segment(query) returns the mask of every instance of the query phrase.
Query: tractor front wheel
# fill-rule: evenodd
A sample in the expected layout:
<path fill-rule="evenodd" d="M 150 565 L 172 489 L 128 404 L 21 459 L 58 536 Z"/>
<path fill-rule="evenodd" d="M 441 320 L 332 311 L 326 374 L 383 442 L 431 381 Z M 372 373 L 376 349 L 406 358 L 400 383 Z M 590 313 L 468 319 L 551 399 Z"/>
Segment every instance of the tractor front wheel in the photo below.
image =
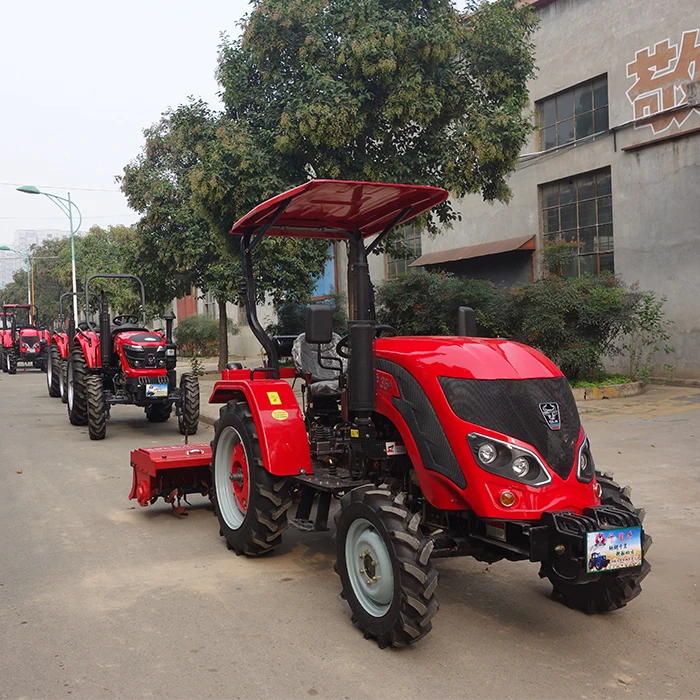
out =
<path fill-rule="evenodd" d="M 6 356 L 6 352 L 4 348 L 0 348 L 0 365 L 4 373 L 7 373 Z"/>
<path fill-rule="evenodd" d="M 180 383 L 181 397 L 181 404 L 178 416 L 178 424 L 179 430 L 182 435 L 192 435 L 197 433 L 200 413 L 200 390 L 197 376 L 189 373 L 182 374 Z"/>
<path fill-rule="evenodd" d="M 59 365 L 59 390 L 62 403 L 66 404 L 68 399 L 67 394 L 67 372 L 68 360 L 61 358 Z"/>
<path fill-rule="evenodd" d="M 435 592 L 438 580 L 437 570 L 431 564 L 432 541 L 423 536 L 420 527 L 421 513 L 412 514 L 405 505 L 405 493 L 394 494 L 389 488 L 377 488 L 370 485 L 354 489 L 341 498 L 341 506 L 335 517 L 337 554 L 335 569 L 341 578 L 342 596 L 350 605 L 353 621 L 363 629 L 366 638 L 374 638 L 381 648 L 389 646 L 401 647 L 419 641 L 432 630 L 432 619 L 439 607 Z"/>
<path fill-rule="evenodd" d="M 156 423 L 164 422 L 170 419 L 172 408 L 172 404 L 168 401 L 158 403 L 153 403 L 145 405 L 145 414 L 148 421 Z"/>
<path fill-rule="evenodd" d="M 67 361 L 67 375 L 66 379 L 67 395 L 67 404 L 69 419 L 72 425 L 83 426 L 87 424 L 87 405 L 86 388 L 87 368 L 86 361 L 81 349 L 78 347 L 73 349 L 70 356 Z"/>
<path fill-rule="evenodd" d="M 86 377 L 86 397 L 87 417 L 88 433 L 91 440 L 100 440 L 104 439 L 106 435 L 107 407 L 106 403 L 102 377 L 98 375 L 90 375 Z"/>
<path fill-rule="evenodd" d="M 641 593 L 641 582 L 651 570 L 651 566 L 646 559 L 647 552 L 652 542 L 652 538 L 643 532 L 642 550 L 644 559 L 640 570 L 632 573 L 627 573 L 623 570 L 603 573 L 598 580 L 582 584 L 573 584 L 559 579 L 549 566 L 543 565 L 540 573 L 540 577 L 547 577 L 553 585 L 553 597 L 560 600 L 570 607 L 579 609 L 589 614 L 610 612 L 622 608 Z M 614 481 L 612 475 L 596 472 L 597 481 L 602 488 L 601 501 L 603 505 L 609 505 L 624 509 L 638 516 L 641 522 L 644 518 L 644 511 L 635 508 L 630 498 L 630 487 L 624 488 Z"/>
<path fill-rule="evenodd" d="M 247 404 L 239 401 L 230 401 L 221 410 L 219 419 L 215 425 L 215 435 L 212 444 L 212 473 L 215 495 L 215 507 L 220 526 L 220 533 L 226 540 L 228 548 L 239 554 L 255 556 L 267 553 L 280 544 L 283 531 L 287 528 L 287 511 L 292 503 L 288 480 L 283 477 L 275 477 L 266 470 L 263 463 L 256 429 L 252 415 Z"/>
<path fill-rule="evenodd" d="M 17 370 L 18 359 L 18 355 L 16 351 L 11 347 L 5 354 L 6 358 L 7 372 L 12 375 L 16 374 Z"/>
<path fill-rule="evenodd" d="M 60 373 L 61 359 L 58 345 L 52 344 L 47 352 L 47 384 L 48 392 L 50 397 L 56 397 L 60 396 Z"/>

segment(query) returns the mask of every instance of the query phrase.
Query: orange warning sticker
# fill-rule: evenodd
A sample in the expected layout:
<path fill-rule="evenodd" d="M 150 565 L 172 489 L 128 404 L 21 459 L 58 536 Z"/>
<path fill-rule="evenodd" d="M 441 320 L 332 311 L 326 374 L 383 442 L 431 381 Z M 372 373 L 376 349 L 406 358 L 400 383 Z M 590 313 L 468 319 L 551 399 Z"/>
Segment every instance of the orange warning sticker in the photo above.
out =
<path fill-rule="evenodd" d="M 273 391 L 271 392 L 267 392 L 268 399 L 271 405 L 281 405 L 282 403 L 281 399 L 278 393 Z"/>

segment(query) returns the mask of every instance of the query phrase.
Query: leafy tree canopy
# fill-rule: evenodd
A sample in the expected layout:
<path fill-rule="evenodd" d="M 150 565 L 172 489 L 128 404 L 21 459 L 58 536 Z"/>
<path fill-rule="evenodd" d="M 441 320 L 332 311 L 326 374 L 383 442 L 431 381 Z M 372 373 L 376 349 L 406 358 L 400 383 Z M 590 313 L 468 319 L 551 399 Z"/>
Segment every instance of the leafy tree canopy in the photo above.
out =
<path fill-rule="evenodd" d="M 471 2 L 464 13 L 457 12 L 449 0 L 257 0 L 243 27 L 241 39 L 224 39 L 220 50 L 219 79 L 228 116 L 236 123 L 243 122 L 258 135 L 259 142 L 271 145 L 286 162 L 284 168 L 299 180 L 309 164 L 319 177 L 417 183 L 444 186 L 456 197 L 479 192 L 488 200 L 508 200 L 510 192 L 506 180 L 532 127 L 523 111 L 528 103 L 527 81 L 534 73 L 534 48 L 530 40 L 536 21 L 529 7 L 517 8 L 515 0 L 501 0 L 495 3 Z M 448 202 L 436 210 L 438 220 L 451 222 L 456 215 Z"/>

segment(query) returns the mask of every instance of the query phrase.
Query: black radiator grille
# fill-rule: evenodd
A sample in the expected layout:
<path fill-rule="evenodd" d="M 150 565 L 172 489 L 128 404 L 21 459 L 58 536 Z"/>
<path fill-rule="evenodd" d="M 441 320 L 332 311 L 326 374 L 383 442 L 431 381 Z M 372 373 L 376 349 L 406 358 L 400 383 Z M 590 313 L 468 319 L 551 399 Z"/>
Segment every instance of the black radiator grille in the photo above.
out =
<path fill-rule="evenodd" d="M 535 447 L 554 471 L 563 478 L 567 478 L 574 464 L 576 443 L 580 433 L 580 421 L 576 405 L 566 377 L 517 380 L 478 380 L 458 378 L 440 377 L 440 383 L 450 406 L 457 416 L 466 421 L 518 439 Z M 559 407 L 561 426 L 559 430 L 551 430 L 540 408 L 540 404 L 557 403 Z"/>

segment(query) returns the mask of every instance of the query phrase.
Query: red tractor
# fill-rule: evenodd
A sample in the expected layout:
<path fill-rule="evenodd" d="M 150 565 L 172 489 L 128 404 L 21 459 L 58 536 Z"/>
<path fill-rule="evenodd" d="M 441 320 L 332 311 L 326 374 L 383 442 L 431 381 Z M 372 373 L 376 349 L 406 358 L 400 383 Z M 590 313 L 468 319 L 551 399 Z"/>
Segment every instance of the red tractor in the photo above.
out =
<path fill-rule="evenodd" d="M 289 523 L 301 530 L 326 530 L 333 499 L 340 499 L 335 513 L 336 571 L 355 623 L 381 647 L 410 645 L 427 635 L 437 609 L 437 558 L 468 555 L 485 562 L 527 560 L 536 562 L 562 602 L 593 614 L 621 608 L 641 592 L 640 583 L 651 569 L 645 557 L 652 539 L 642 530 L 643 511 L 633 507 L 628 490 L 597 470 L 568 382 L 557 367 L 537 350 L 509 340 L 475 337 L 474 311 L 460 308 L 457 337 L 399 337 L 393 328 L 377 324 L 367 259 L 390 231 L 444 202 L 449 193 L 439 188 L 389 184 L 314 180 L 262 203 L 235 224 L 231 233 L 240 235 L 249 325 L 268 354 L 268 365 L 258 370 L 229 369 L 215 386 L 209 402 L 223 404 L 211 447 L 204 445 L 132 451 L 134 482 L 131 495 L 143 506 L 157 498 L 191 493 L 210 483 L 222 537 L 236 554 L 263 556 L 278 546 Z M 296 370 L 279 366 L 277 347 L 258 322 L 251 253 L 270 234 L 345 241 L 348 247 L 351 321 L 345 338 L 332 334 L 332 310 L 323 304 L 309 307 L 305 333 L 295 341 Z M 588 567 L 590 558 L 623 535 L 629 552 L 602 571 Z M 305 378 L 302 408 L 288 381 L 296 375 Z M 183 475 L 179 487 L 167 473 Z"/>
<path fill-rule="evenodd" d="M 51 333 L 47 355 L 47 389 L 50 397 L 61 397 L 63 403 L 67 402 L 67 397 L 65 385 L 67 368 L 67 362 L 69 347 L 69 335 L 73 334 L 64 330 L 65 319 L 63 305 L 64 298 L 74 296 L 70 291 L 61 295 L 59 299 L 59 311 L 58 326 L 61 330 Z M 71 317 L 71 326 L 75 323 Z"/>
<path fill-rule="evenodd" d="M 89 322 L 85 330 L 79 326 L 72 340 L 66 378 L 68 415 L 72 425 L 87 425 L 90 439 L 97 440 L 104 439 L 111 406 L 119 404 L 131 404 L 143 407 L 148 421 L 163 422 L 169 420 L 174 405 L 181 434 L 191 435 L 197 432 L 199 417 L 199 384 L 196 376 L 188 373 L 183 374 L 178 388 L 176 370 L 177 350 L 172 338 L 172 325 L 175 317 L 172 311 L 165 313 L 166 334 L 146 328 L 146 306 L 144 285 L 137 276 L 120 274 L 97 274 L 89 277 L 85 284 L 85 309 L 89 308 L 90 284 L 95 279 L 124 279 L 136 282 L 139 286 L 141 301 L 140 314 L 121 314 L 111 318 L 105 291 L 99 293 L 99 329 Z"/>
<path fill-rule="evenodd" d="M 0 312 L 0 365 L 3 372 L 7 373 L 8 371 L 5 353 L 5 348 L 9 348 L 11 344 L 11 332 L 12 318 L 14 314 L 13 307 L 15 306 L 11 304 L 3 304 L 2 309 Z"/>
<path fill-rule="evenodd" d="M 2 308 L 6 326 L 8 315 L 10 320 L 9 330 L 3 330 L 3 368 L 10 374 L 16 374 L 18 363 L 29 364 L 35 368 L 45 372 L 47 367 L 47 353 L 49 334 L 47 330 L 39 327 L 36 322 L 37 314 L 35 304 L 4 304 Z"/>

